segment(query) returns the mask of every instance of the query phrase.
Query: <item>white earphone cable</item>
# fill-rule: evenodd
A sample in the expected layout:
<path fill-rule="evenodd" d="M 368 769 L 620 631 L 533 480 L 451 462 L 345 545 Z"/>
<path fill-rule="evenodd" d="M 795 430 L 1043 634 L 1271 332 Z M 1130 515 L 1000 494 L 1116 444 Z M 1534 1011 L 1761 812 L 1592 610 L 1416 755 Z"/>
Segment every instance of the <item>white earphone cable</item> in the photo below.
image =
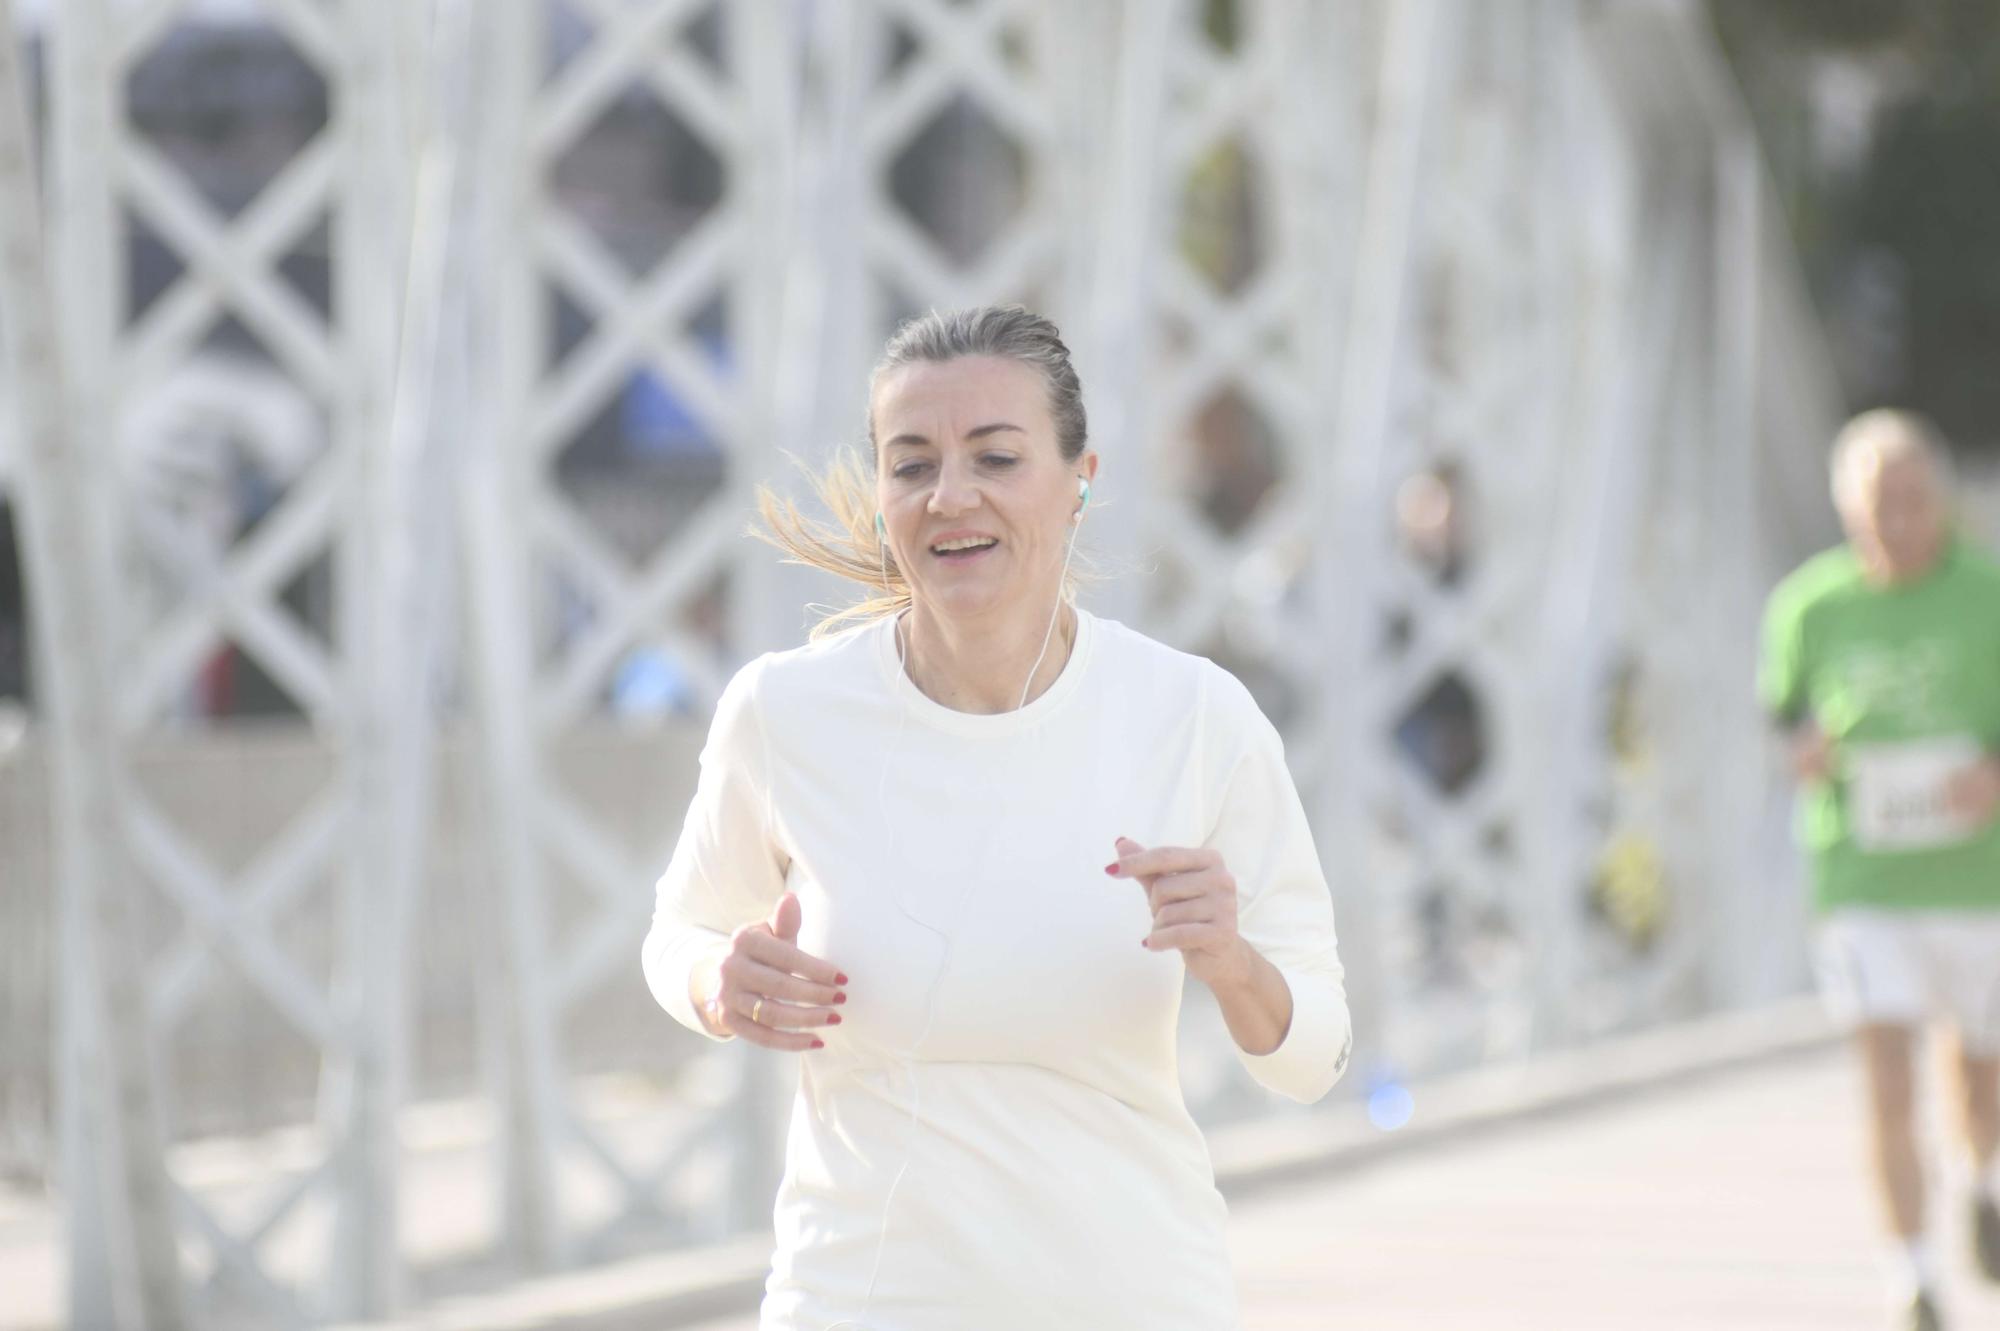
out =
<path fill-rule="evenodd" d="M 903 903 L 891 877 L 891 900 L 907 919 L 938 938 L 942 946 L 940 965 L 927 991 L 924 1025 L 902 1061 L 911 1104 L 910 1122 L 901 1163 L 885 1197 L 875 1254 L 860 1316 L 831 1322 L 823 1331 L 870 1331 L 864 1319 L 872 1306 L 886 1248 L 886 1237 L 894 1200 L 909 1169 L 923 1120 L 916 1068 L 919 1052 L 928 1038 L 935 1017 L 937 994 L 949 969 L 952 953 L 952 936 L 915 915 Z M 1080 485 L 1081 506 L 1073 517 L 1065 558 L 1058 578 L 1055 602 L 1040 650 L 1028 674 L 1016 711 L 1025 706 L 1029 689 L 1046 653 L 1065 600 L 1065 584 L 1089 494 L 1087 481 Z M 887 781 L 904 738 L 908 709 L 899 705 L 897 735 L 878 777 L 877 797 L 885 828 L 885 858 L 893 862 L 895 821 L 887 808 Z M 904 612 L 898 612 L 889 628 L 895 638 L 899 676 L 909 678 L 901 622 Z M 878 547 L 881 551 L 882 581 L 886 591 L 886 533 L 881 531 L 878 514 Z M 963 877 L 953 912 L 954 923 L 966 891 Z M 1072 656 L 1081 633 L 1080 621 L 1070 646 Z M 995 825 L 1004 832 L 1009 820 L 996 818 Z M 983 854 L 975 863 L 987 860 Z"/>

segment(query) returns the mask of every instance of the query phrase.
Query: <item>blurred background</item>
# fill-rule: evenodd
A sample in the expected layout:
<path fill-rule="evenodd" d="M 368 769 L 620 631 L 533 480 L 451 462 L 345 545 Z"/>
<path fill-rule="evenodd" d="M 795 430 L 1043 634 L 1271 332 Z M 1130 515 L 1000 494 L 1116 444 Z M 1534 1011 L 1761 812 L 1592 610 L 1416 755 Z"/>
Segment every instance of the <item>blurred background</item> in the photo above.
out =
<path fill-rule="evenodd" d="M 865 374 L 895 321 L 925 308 L 1021 299 L 1056 318 L 1075 352 L 1103 470 L 1082 547 L 1110 572 L 1086 603 L 1239 674 L 1281 729 L 1331 877 L 1362 1038 L 1356 1069 L 1325 1107 L 1274 1106 L 1238 1075 L 1218 1019 L 1192 999 L 1182 1063 L 1191 1105 L 1211 1128 L 1360 1113 L 1381 1134 L 1420 1120 L 1427 1083 L 1790 1001 L 1805 990 L 1805 910 L 1787 837 L 1787 792 L 1750 694 L 1759 604 L 1779 575 L 1834 539 L 1824 451 L 1847 412 L 1893 402 L 1934 414 L 1961 452 L 1968 527 L 2000 532 L 2000 7 L 1983 0 L 1085 0 L 13 0 L 11 114 L 40 161 L 0 160 L 16 235 L 41 222 L 44 251 L 10 251 L 0 296 L 14 345 L 0 394 L 0 1325 L 288 1327 L 385 1316 L 526 1278 L 756 1235 L 777 1176 L 789 1067 L 682 1033 L 650 1003 L 636 958 L 714 697 L 745 659 L 802 642 L 811 605 L 847 596 L 743 535 L 755 484 L 801 493 L 801 468 L 862 437 Z"/>

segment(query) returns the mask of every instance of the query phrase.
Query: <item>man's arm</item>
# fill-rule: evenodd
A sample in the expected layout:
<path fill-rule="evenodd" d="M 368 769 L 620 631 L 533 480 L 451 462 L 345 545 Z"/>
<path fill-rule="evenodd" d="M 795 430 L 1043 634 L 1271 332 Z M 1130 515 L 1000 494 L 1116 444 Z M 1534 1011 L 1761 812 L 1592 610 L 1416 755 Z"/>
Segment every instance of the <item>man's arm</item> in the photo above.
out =
<path fill-rule="evenodd" d="M 1833 745 L 1812 717 L 1808 715 L 1789 722 L 1780 718 L 1778 724 L 1783 732 L 1795 778 L 1801 784 L 1821 784 L 1831 778 L 1833 766 Z"/>

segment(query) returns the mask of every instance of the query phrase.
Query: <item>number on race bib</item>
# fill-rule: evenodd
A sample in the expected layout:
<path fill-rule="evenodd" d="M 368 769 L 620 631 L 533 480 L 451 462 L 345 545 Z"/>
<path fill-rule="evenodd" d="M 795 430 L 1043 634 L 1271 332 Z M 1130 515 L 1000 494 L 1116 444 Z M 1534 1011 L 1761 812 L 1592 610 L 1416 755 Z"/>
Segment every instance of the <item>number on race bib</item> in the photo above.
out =
<path fill-rule="evenodd" d="M 1932 849 L 1967 840 L 1979 830 L 1978 825 L 1955 809 L 1949 797 L 1951 779 L 1981 758 L 1980 746 L 1968 736 L 1926 740 L 1848 745 L 1842 750 L 1846 769 L 1849 824 L 1856 847 L 1872 851 Z"/>

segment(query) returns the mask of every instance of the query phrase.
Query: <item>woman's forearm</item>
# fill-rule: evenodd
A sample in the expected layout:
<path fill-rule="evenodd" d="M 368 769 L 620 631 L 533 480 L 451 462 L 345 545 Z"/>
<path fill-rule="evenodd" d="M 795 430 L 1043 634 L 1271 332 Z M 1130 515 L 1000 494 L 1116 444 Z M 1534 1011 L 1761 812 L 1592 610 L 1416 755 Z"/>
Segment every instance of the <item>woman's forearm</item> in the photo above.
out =
<path fill-rule="evenodd" d="M 731 1033 L 717 1025 L 711 1006 L 720 989 L 719 967 L 724 951 L 717 947 L 705 953 L 690 967 L 688 983 L 689 998 L 699 1019 L 707 1032 L 717 1038 L 726 1038 Z"/>
<path fill-rule="evenodd" d="M 1266 1055 L 1279 1048 L 1288 1033 L 1293 1013 L 1293 1001 L 1289 986 L 1278 969 L 1246 941 L 1238 939 L 1243 958 L 1232 979 L 1211 984 L 1233 1040 L 1249 1055 Z"/>

